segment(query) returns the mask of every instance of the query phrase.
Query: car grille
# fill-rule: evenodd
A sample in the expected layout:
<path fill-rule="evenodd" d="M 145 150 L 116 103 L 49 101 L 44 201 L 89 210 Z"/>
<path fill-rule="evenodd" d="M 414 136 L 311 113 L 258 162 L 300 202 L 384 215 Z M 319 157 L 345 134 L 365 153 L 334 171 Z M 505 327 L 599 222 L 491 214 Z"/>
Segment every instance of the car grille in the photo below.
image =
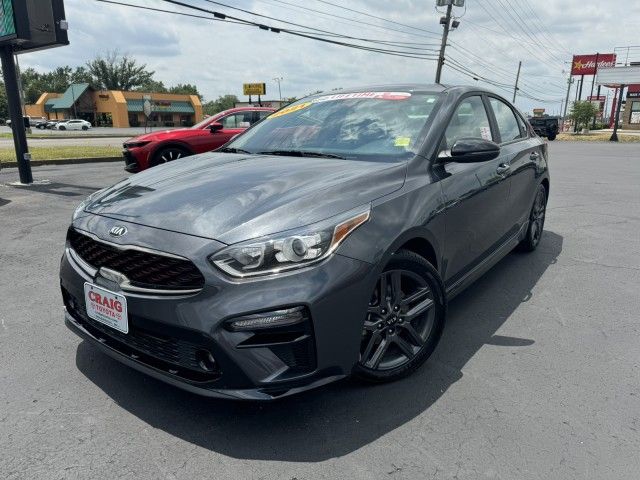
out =
<path fill-rule="evenodd" d="M 88 264 L 97 269 L 104 267 L 114 270 L 125 275 L 130 281 L 132 285 L 143 288 L 164 290 L 188 290 L 201 289 L 204 285 L 204 278 L 202 274 L 192 262 L 186 259 L 175 258 L 126 247 L 121 249 L 95 240 L 71 228 L 68 232 L 68 242 L 72 249 Z"/>
<path fill-rule="evenodd" d="M 137 317 L 129 316 L 130 325 L 129 332 L 124 334 L 90 318 L 86 313 L 85 305 L 83 301 L 71 295 L 66 289 L 62 288 L 62 293 L 65 306 L 69 314 L 96 339 L 123 354 L 145 364 L 191 381 L 212 381 L 219 377 L 220 373 L 215 363 L 203 363 L 203 358 L 213 358 L 206 343 L 198 344 L 181 339 L 146 331 L 135 325 Z"/>

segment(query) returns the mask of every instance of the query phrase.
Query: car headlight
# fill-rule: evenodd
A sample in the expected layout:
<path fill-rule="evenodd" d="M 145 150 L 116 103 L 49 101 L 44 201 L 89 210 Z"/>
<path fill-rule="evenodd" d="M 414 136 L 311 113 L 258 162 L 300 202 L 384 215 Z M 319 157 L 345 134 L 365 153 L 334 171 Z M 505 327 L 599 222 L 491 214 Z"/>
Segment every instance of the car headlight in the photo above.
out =
<path fill-rule="evenodd" d="M 249 241 L 230 246 L 211 256 L 210 261 L 218 268 L 232 277 L 241 278 L 272 274 L 303 267 L 320 261 L 331 255 L 340 244 L 358 227 L 368 221 L 370 214 L 370 204 L 308 227 L 275 235 L 265 239 Z"/>
<path fill-rule="evenodd" d="M 129 148 L 133 148 L 142 147 L 147 145 L 152 142 L 150 141 L 134 141 L 130 142 L 125 142 L 122 147 L 129 149 Z"/>

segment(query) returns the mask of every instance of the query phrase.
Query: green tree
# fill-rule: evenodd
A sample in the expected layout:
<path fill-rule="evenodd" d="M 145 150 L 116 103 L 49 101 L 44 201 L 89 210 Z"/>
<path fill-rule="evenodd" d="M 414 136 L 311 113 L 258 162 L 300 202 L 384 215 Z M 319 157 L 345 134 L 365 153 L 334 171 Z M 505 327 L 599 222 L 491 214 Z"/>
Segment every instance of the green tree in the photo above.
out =
<path fill-rule="evenodd" d="M 4 83 L 0 79 L 0 121 L 8 119 L 9 117 L 7 98 L 6 91 Z"/>
<path fill-rule="evenodd" d="M 594 103 L 587 101 L 575 101 L 570 114 L 570 118 L 574 120 L 576 124 L 578 131 L 582 125 L 587 129 L 598 112 L 598 107 Z"/>
<path fill-rule="evenodd" d="M 150 93 L 167 93 L 168 91 L 163 82 L 154 80 L 155 79 L 150 79 L 150 80 L 135 88 L 135 91 L 138 91 Z"/>
<path fill-rule="evenodd" d="M 42 93 L 46 92 L 63 93 L 71 83 L 92 83 L 92 79 L 87 70 L 83 67 L 77 67 L 75 70 L 68 66 L 63 66 L 46 73 L 41 73 L 32 68 L 27 68 L 21 72 L 21 80 L 26 104 L 32 104 L 36 102 Z"/>
<path fill-rule="evenodd" d="M 101 89 L 110 90 L 133 90 L 153 80 L 154 71 L 148 71 L 146 64 L 138 64 L 136 60 L 126 55 L 119 55 L 117 51 L 107 53 L 105 56 L 99 56 L 87 63 L 87 69 L 93 79 L 93 85 Z"/>
<path fill-rule="evenodd" d="M 169 93 L 175 94 L 192 95 L 196 95 L 199 97 L 201 97 L 196 86 L 191 84 L 179 84 L 174 86 L 169 89 Z"/>
<path fill-rule="evenodd" d="M 229 109 L 234 107 L 236 102 L 238 102 L 238 99 L 236 95 L 228 95 L 219 96 L 217 100 L 208 102 L 203 105 L 203 111 L 205 115 L 212 115 L 221 111 Z"/>

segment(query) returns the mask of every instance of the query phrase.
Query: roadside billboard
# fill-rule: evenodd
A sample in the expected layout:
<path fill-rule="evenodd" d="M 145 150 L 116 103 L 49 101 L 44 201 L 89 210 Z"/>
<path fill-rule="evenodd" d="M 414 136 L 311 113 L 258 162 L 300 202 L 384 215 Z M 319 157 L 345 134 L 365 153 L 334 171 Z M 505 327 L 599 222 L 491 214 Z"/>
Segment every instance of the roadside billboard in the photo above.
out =
<path fill-rule="evenodd" d="M 578 75 L 595 75 L 597 70 L 601 68 L 610 68 L 615 67 L 616 59 L 616 55 L 614 52 L 609 54 L 574 55 L 572 63 L 571 75 L 575 76 Z M 597 68 L 596 65 L 596 60 L 597 62 Z"/>
<path fill-rule="evenodd" d="M 243 83 L 243 94 L 248 96 L 253 95 L 266 95 L 266 83 Z"/>

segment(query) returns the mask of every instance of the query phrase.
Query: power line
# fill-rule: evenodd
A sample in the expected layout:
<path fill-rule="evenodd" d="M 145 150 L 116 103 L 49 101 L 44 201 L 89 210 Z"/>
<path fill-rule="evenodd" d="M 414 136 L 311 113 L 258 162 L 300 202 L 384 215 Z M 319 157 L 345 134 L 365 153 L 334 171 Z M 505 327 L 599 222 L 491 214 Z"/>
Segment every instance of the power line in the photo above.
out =
<path fill-rule="evenodd" d="M 525 22 L 515 8 L 510 4 L 505 6 L 502 0 L 497 0 L 505 13 L 515 22 L 516 26 L 521 26 L 519 33 L 521 37 L 523 32 L 534 44 L 543 49 L 552 57 L 558 61 L 563 63 L 563 59 L 557 57 L 554 51 L 545 46 L 540 40 L 536 33 L 530 29 L 529 25 Z M 514 15 L 511 14 L 512 10 Z"/>
<path fill-rule="evenodd" d="M 129 7 L 151 11 L 174 14 L 177 15 L 195 18 L 224 22 L 225 19 L 216 18 L 202 15 L 192 14 L 170 10 L 138 5 L 130 4 L 112 0 L 95 0 L 99 2 Z M 244 22 L 238 22 L 231 20 L 227 20 L 228 22 L 243 25 L 249 25 Z"/>
<path fill-rule="evenodd" d="M 514 40 L 518 43 L 522 45 L 522 47 L 526 49 L 528 53 L 536 58 L 541 62 L 549 66 L 555 67 L 555 65 L 551 63 L 546 59 L 540 56 L 535 49 L 529 49 L 527 40 L 520 36 L 517 37 L 512 33 L 504 26 L 502 22 L 506 20 L 507 23 L 509 23 L 508 19 L 504 17 L 500 9 L 496 9 L 497 14 L 500 16 L 500 21 L 496 15 L 488 10 L 484 5 L 483 1 L 479 1 L 477 4 L 485 11 L 504 32 L 506 35 Z"/>
<path fill-rule="evenodd" d="M 431 38 L 431 36 L 409 32 L 372 23 L 348 17 L 341 16 L 328 12 L 307 7 L 282 0 L 257 0 L 264 2 L 274 2 L 280 4 L 289 6 L 297 9 L 315 13 L 332 18 L 335 22 L 335 18 L 346 20 L 355 24 L 365 25 L 376 28 L 399 33 L 406 35 L 413 35 L 427 38 Z M 425 46 L 432 45 L 438 45 L 434 43 L 435 44 L 420 44 Z M 410 43 L 408 42 L 393 42 L 396 43 Z M 343 22 L 338 22 L 347 25 L 349 25 Z M 279 7 L 283 9 L 287 7 Z"/>
<path fill-rule="evenodd" d="M 395 50 L 356 44 L 319 37 L 308 32 L 302 31 L 298 31 L 270 26 L 218 12 L 187 4 L 174 0 L 162 0 L 165 2 L 175 5 L 213 15 L 213 17 L 196 16 L 208 20 L 218 20 L 229 21 L 232 23 L 258 27 L 263 30 L 271 31 L 274 33 L 283 33 L 341 46 L 394 56 L 427 60 L 431 59 L 435 60 L 435 56 L 425 53 L 420 53 L 402 50 Z M 185 15 L 185 13 L 148 7 L 110 0 L 96 0 L 96 1 L 130 7 L 178 15 Z M 369 39 L 362 39 L 326 32 L 343 38 L 351 38 L 362 41 L 366 41 Z"/>
<path fill-rule="evenodd" d="M 313 33 L 313 35 L 317 35 L 320 33 L 330 35 L 337 37 L 353 40 L 372 42 L 379 42 L 376 40 L 367 39 L 341 34 L 339 34 L 325 30 L 297 23 L 274 17 L 253 12 L 249 10 L 233 6 L 213 0 L 203 0 L 209 3 L 221 6 L 227 8 L 270 20 L 276 21 L 313 31 L 318 33 Z M 198 7 L 171 0 L 163 0 L 167 2 L 180 5 L 187 8 L 191 8 L 201 10 L 205 10 Z M 286 29 L 287 33 L 305 34 L 308 38 L 309 32 L 303 32 Z M 430 49 L 422 49 L 427 51 Z"/>
<path fill-rule="evenodd" d="M 452 42 L 451 47 L 458 53 L 485 68 L 489 70 L 495 75 L 501 76 L 513 81 L 514 77 L 513 72 L 509 71 L 487 61 L 481 56 L 462 46 Z M 533 90 L 538 90 L 538 86 L 533 85 L 523 78 L 520 80 L 522 84 Z M 556 85 L 546 82 L 544 83 L 559 91 L 564 91 L 564 89 Z M 539 92 L 543 94 L 547 92 Z"/>
<path fill-rule="evenodd" d="M 368 17 L 373 18 L 408 28 L 418 31 L 424 32 L 440 38 L 441 35 L 439 33 L 416 27 L 406 24 L 398 22 L 382 17 L 371 14 L 361 11 L 350 8 L 324 0 L 315 0 L 321 3 L 329 5 L 345 10 L 360 14 Z"/>
<path fill-rule="evenodd" d="M 568 55 L 572 55 L 572 52 L 568 51 L 561 43 L 556 41 L 553 37 L 545 22 L 541 19 L 537 13 L 528 0 L 522 0 L 523 4 L 527 7 L 527 9 L 536 20 L 541 28 L 541 33 L 548 39 L 549 43 L 552 47 L 558 47 L 562 50 Z"/>

